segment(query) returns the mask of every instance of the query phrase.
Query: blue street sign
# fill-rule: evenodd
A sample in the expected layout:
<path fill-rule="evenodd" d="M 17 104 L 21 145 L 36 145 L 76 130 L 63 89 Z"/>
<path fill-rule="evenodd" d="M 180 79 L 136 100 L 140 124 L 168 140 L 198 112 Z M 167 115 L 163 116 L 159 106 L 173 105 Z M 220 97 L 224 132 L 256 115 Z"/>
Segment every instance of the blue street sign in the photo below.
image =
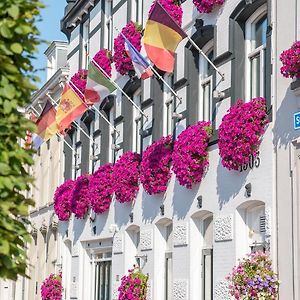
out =
<path fill-rule="evenodd" d="M 300 112 L 298 112 L 294 114 L 294 128 L 295 130 L 300 129 Z"/>

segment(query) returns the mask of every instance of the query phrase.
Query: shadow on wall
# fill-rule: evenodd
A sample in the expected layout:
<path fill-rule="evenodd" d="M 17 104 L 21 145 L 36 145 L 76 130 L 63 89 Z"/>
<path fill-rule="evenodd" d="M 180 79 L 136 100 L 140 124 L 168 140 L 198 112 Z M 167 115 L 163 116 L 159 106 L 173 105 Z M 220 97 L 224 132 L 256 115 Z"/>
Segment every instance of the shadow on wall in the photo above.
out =
<path fill-rule="evenodd" d="M 142 218 L 145 223 L 149 222 L 152 223 L 152 222 L 159 213 L 160 211 L 160 207 L 162 204 L 164 200 L 164 194 L 152 195 L 148 195 L 143 188 L 142 195 Z"/>
<path fill-rule="evenodd" d="M 132 208 L 131 205 L 133 204 L 129 203 L 119 203 L 118 201 L 114 200 L 114 208 L 115 212 L 114 219 L 114 223 L 118 225 L 119 229 L 120 228 L 124 225 L 126 225 L 129 221 L 129 216 L 131 212 Z"/>
<path fill-rule="evenodd" d="M 77 219 L 74 215 L 73 226 L 73 235 L 74 239 L 73 244 L 77 244 L 76 243 L 79 239 L 84 229 L 85 225 L 85 224 L 89 218 L 89 214 L 88 213 L 84 219 Z"/>
<path fill-rule="evenodd" d="M 300 109 L 297 105 L 297 100 L 292 90 L 288 89 L 282 102 L 276 113 L 276 118 L 275 123 L 273 129 L 273 143 L 275 147 L 282 148 L 286 149 L 291 141 L 299 136 L 300 132 L 295 130 L 293 124 L 293 114 L 298 111 L 300 111 Z"/>
<path fill-rule="evenodd" d="M 249 172 L 249 169 L 246 171 L 241 172 L 232 170 L 230 171 L 223 167 L 221 162 L 221 158 L 219 156 L 219 161 L 217 169 L 217 191 L 218 197 L 219 209 L 222 210 L 223 206 L 226 204 L 238 194 L 243 186 L 245 185 L 247 176 Z"/>
<path fill-rule="evenodd" d="M 174 216 L 176 215 L 178 219 L 178 220 L 183 219 L 185 218 L 194 200 L 195 199 L 199 189 L 200 183 L 193 185 L 193 189 L 187 189 L 186 187 L 180 186 L 179 182 L 176 179 L 175 182 L 173 192 L 173 206 Z"/>
<path fill-rule="evenodd" d="M 96 231 L 95 235 L 99 235 L 103 230 L 107 222 L 109 211 L 104 212 L 106 213 L 100 214 L 96 214 L 95 217 L 95 222 L 90 222 L 90 229 L 92 233 L 92 231 L 94 226 L 96 226 Z"/>

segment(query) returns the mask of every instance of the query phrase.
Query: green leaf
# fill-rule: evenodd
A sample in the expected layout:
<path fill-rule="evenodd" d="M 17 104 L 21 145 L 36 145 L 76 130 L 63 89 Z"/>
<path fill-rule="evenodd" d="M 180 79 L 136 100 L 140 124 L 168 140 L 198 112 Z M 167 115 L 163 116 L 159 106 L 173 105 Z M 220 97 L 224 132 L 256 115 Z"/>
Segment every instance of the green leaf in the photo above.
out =
<path fill-rule="evenodd" d="M 9 165 L 0 162 L 0 174 L 3 175 L 8 175 L 10 173 L 10 169 Z"/>
<path fill-rule="evenodd" d="M 1 88 L 0 95 L 2 94 L 5 97 L 9 99 L 13 99 L 15 95 L 16 91 L 15 87 L 12 85 L 6 85 L 2 90 Z"/>
<path fill-rule="evenodd" d="M 17 54 L 21 54 L 23 50 L 23 46 L 22 48 L 21 44 L 17 43 L 12 43 L 14 44 L 11 44 L 10 48 L 13 52 Z"/>
<path fill-rule="evenodd" d="M 6 24 L 2 24 L 0 27 L 0 34 L 5 38 L 12 38 L 13 35 L 11 31 Z"/>
<path fill-rule="evenodd" d="M 15 5 L 13 5 L 8 9 L 8 13 L 12 18 L 16 19 L 19 15 L 19 7 Z"/>
<path fill-rule="evenodd" d="M 8 241 L 4 240 L 0 241 L 0 254 L 4 255 L 8 255 L 9 253 L 10 248 L 9 245 Z"/>

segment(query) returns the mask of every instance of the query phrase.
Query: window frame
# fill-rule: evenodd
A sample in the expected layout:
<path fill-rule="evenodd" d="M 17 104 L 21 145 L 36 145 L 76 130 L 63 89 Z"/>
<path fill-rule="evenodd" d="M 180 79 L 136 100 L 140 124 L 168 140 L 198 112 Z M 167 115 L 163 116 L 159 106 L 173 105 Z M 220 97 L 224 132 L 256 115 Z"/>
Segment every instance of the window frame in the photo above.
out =
<path fill-rule="evenodd" d="M 268 18 L 267 13 L 267 4 L 264 4 L 257 9 L 247 20 L 245 23 L 245 101 L 249 101 L 255 97 L 266 97 L 266 86 L 265 77 L 267 72 L 266 67 L 266 62 L 267 36 L 266 39 L 266 43 L 254 49 L 255 38 L 253 37 L 255 30 L 255 25 L 263 18 Z M 260 95 L 253 95 L 252 65 L 250 61 L 258 57 L 260 58 L 260 80 L 259 84 L 260 90 Z"/>

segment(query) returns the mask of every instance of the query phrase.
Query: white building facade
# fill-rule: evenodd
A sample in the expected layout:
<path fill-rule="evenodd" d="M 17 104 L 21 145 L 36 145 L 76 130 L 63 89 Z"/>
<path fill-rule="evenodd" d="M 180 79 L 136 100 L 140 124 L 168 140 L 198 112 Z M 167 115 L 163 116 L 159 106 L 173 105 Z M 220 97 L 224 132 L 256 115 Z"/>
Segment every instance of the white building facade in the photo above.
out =
<path fill-rule="evenodd" d="M 293 127 L 293 114 L 300 109 L 299 95 L 300 83 L 283 78 L 280 72 L 279 54 L 300 37 L 300 0 L 227 0 L 224 5 L 209 14 L 199 14 L 191 1 L 183 1 L 183 28 L 199 47 L 206 53 L 225 76 L 225 80 L 221 81 L 219 76 L 188 41 L 182 41 L 176 52 L 176 64 L 174 74 L 164 76 L 183 100 L 178 104 L 166 86 L 154 78 L 143 81 L 123 75 L 121 86 L 148 117 L 147 123 L 119 91 L 105 99 L 99 108 L 121 133 L 118 137 L 97 113 L 90 111 L 77 120 L 90 139 L 74 127 L 68 133 L 65 139 L 75 150 L 63 145 L 62 167 L 56 174 L 56 182 L 50 182 L 52 191 L 65 179 L 75 179 L 82 174 L 91 174 L 101 165 L 109 162 L 114 163 L 126 150 L 140 153 L 155 140 L 172 133 L 176 136 L 188 126 L 200 120 L 212 120 L 214 133 L 209 144 L 209 168 L 202 182 L 189 190 L 179 185 L 173 173 L 165 195 L 149 196 L 141 186 L 135 202 L 131 204 L 123 204 L 113 201 L 108 212 L 96 216 L 91 210 L 84 220 L 79 220 L 72 216 L 69 222 L 59 222 L 57 233 L 56 271 L 63 270 L 64 299 L 93 300 L 109 300 L 118 299 L 117 289 L 121 278 L 134 264 L 139 264 L 144 272 L 149 274 L 148 300 L 173 300 L 182 299 L 223 300 L 230 299 L 225 278 L 240 257 L 258 249 L 270 251 L 274 267 L 281 281 L 280 299 L 300 299 L 299 273 L 300 235 L 300 212 L 298 191 L 299 181 L 299 133 Z M 61 23 L 62 29 L 69 39 L 67 59 L 71 77 L 79 69 L 86 68 L 90 58 L 103 47 L 113 51 L 113 40 L 118 34 L 114 28 L 122 29 L 130 20 L 145 25 L 152 1 L 134 0 L 69 0 Z M 247 101 L 256 96 L 265 96 L 270 122 L 267 126 L 259 151 L 259 155 L 238 171 L 228 171 L 221 164 L 217 142 L 219 125 L 226 111 L 239 99 Z M 39 290 L 24 299 L 40 299 Z M 180 119 L 173 118 L 173 112 L 182 115 Z M 40 280 L 28 284 L 40 286 Z M 51 227 L 51 221 L 47 216 L 46 225 Z M 51 205 L 48 212 L 52 216 L 53 211 Z"/>

